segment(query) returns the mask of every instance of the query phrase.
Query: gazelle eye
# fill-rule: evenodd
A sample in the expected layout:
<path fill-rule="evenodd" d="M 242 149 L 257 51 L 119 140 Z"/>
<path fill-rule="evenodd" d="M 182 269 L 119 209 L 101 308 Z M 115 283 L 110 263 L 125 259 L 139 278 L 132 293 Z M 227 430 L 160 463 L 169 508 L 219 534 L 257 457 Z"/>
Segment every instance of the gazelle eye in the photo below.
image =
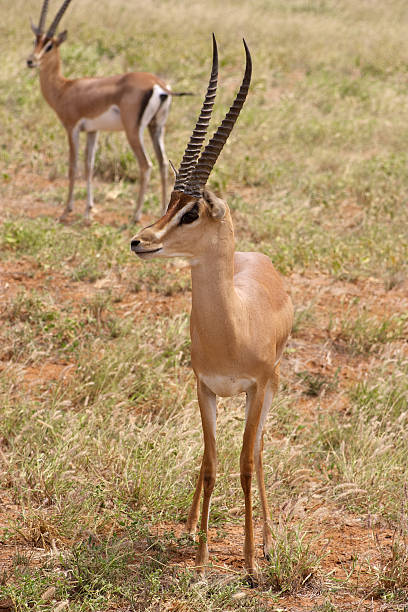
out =
<path fill-rule="evenodd" d="M 52 48 L 53 47 L 53 43 L 51 42 L 47 44 L 45 48 L 45 52 L 49 52 Z"/>
<path fill-rule="evenodd" d="M 192 223 L 193 222 L 199 217 L 198 209 L 198 205 L 196 203 L 195 206 L 183 215 L 180 220 L 179 225 Z"/>

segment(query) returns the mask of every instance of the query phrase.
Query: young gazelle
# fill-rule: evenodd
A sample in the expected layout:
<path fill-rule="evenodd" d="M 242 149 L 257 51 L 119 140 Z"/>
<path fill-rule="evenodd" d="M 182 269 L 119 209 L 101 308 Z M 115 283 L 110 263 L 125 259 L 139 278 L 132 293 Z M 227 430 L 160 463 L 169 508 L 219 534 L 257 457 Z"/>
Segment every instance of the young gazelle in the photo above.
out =
<path fill-rule="evenodd" d="M 79 133 L 84 130 L 87 135 L 85 162 L 85 173 L 87 184 L 87 202 L 85 214 L 86 219 L 91 216 L 93 205 L 92 185 L 91 185 L 98 131 L 125 131 L 129 143 L 138 161 L 140 169 L 140 185 L 133 220 L 138 221 L 141 214 L 141 208 L 151 172 L 151 163 L 144 146 L 143 137 L 144 130 L 148 125 L 155 153 L 160 167 L 163 214 L 167 203 L 167 174 L 168 164 L 163 141 L 164 127 L 169 110 L 172 96 L 187 95 L 172 92 L 164 82 L 154 75 L 146 72 L 135 72 L 109 77 L 87 77 L 70 80 L 62 76 L 59 46 L 66 40 L 67 30 L 55 35 L 56 29 L 71 0 L 65 0 L 45 34 L 44 28 L 49 0 L 44 0 L 38 27 L 31 25 L 36 38 L 33 51 L 26 60 L 29 68 L 39 67 L 40 83 L 43 96 L 56 113 L 67 132 L 69 147 L 69 188 L 66 206 L 61 218 L 65 218 L 73 209 L 74 187 L 78 153 Z"/>
<path fill-rule="evenodd" d="M 201 571 L 208 560 L 207 538 L 210 500 L 216 478 L 216 396 L 230 396 L 246 392 L 246 421 L 240 460 L 241 482 L 245 498 L 245 530 L 244 553 L 246 568 L 251 576 L 255 571 L 251 484 L 255 465 L 262 507 L 264 555 L 268 556 L 272 544 L 262 464 L 263 429 L 268 410 L 278 386 L 280 359 L 292 327 L 293 309 L 279 276 L 268 257 L 259 253 L 234 252 L 234 231 L 228 205 L 205 188 L 207 179 L 232 129 L 246 98 L 251 78 L 251 57 L 245 41 L 246 68 L 241 87 L 227 115 L 198 159 L 208 126 L 216 90 L 218 69 L 217 50 L 214 38 L 213 47 L 213 69 L 203 107 L 180 166 L 167 211 L 160 219 L 140 232 L 131 242 L 131 250 L 141 258 L 182 256 L 189 260 L 192 278 L 191 341 L 191 362 L 197 381 L 197 390 L 204 437 L 204 451 L 200 473 L 187 523 L 187 532 L 194 534 L 198 520 L 200 495 L 204 487 L 200 533 L 196 564 Z"/>

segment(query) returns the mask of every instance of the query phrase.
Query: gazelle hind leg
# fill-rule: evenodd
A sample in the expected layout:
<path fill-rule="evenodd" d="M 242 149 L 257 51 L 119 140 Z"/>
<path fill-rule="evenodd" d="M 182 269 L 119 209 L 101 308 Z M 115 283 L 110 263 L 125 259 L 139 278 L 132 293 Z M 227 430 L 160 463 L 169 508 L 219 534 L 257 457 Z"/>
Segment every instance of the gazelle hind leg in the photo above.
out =
<path fill-rule="evenodd" d="M 146 191 L 150 177 L 152 164 L 145 150 L 143 138 L 143 133 L 141 129 L 127 134 L 128 139 L 134 153 L 138 161 L 140 173 L 140 181 L 139 190 L 136 203 L 133 214 L 133 222 L 139 222 L 141 215 L 141 211 Z"/>
<path fill-rule="evenodd" d="M 85 156 L 85 177 L 87 185 L 87 203 L 85 213 L 85 218 L 90 219 L 94 205 L 93 199 L 92 178 L 94 166 L 96 148 L 97 144 L 97 137 L 98 133 L 95 131 L 91 132 L 87 132 L 87 136 Z"/>
<path fill-rule="evenodd" d="M 65 220 L 67 216 L 73 211 L 74 191 L 74 187 L 76 175 L 78 155 L 79 139 L 79 132 L 78 128 L 71 130 L 67 130 L 69 149 L 69 169 L 68 174 L 69 182 L 67 202 L 64 210 L 60 218 L 61 221 Z"/>
<path fill-rule="evenodd" d="M 254 468 L 254 462 L 257 466 L 255 451 L 255 446 L 258 439 L 258 430 L 263 427 L 260 424 L 264 406 L 264 398 L 266 390 L 265 386 L 260 386 L 247 392 L 246 422 L 240 459 L 240 465 L 241 485 L 244 493 L 245 501 L 245 528 L 244 551 L 245 565 L 251 581 L 256 573 L 255 562 L 255 552 L 253 522 L 252 509 L 252 480 Z M 256 466 L 257 475 L 258 470 Z"/>
<path fill-rule="evenodd" d="M 145 149 L 143 135 L 144 129 L 147 124 L 144 120 L 145 112 L 139 122 L 134 116 L 134 109 L 125 108 L 121 110 L 121 114 L 127 139 L 135 155 L 138 162 L 140 174 L 140 179 L 139 190 L 132 220 L 136 222 L 140 220 L 142 206 L 145 194 L 150 178 L 152 164 Z"/>
<path fill-rule="evenodd" d="M 167 189 L 168 175 L 168 159 L 165 151 L 164 142 L 164 128 L 170 106 L 170 98 L 168 101 L 164 102 L 158 112 L 149 124 L 149 130 L 157 160 L 159 165 L 161 180 L 162 210 L 162 214 L 165 214 L 168 203 Z"/>
<path fill-rule="evenodd" d="M 275 372 L 273 377 L 267 386 L 263 402 L 261 415 L 256 436 L 254 451 L 254 457 L 258 488 L 262 511 L 263 529 L 263 550 L 265 558 L 269 559 L 272 546 L 272 540 L 270 524 L 270 512 L 267 499 L 264 479 L 263 458 L 263 447 L 264 425 L 275 393 L 277 389 L 279 377 L 279 367 Z"/>
<path fill-rule="evenodd" d="M 150 97 L 142 114 L 138 119 L 135 119 L 134 110 L 128 104 L 121 107 L 121 115 L 127 137 L 138 161 L 140 170 L 140 186 L 132 221 L 136 222 L 140 220 L 141 212 L 141 208 L 144 200 L 144 196 L 149 182 L 152 165 L 144 146 L 144 131 L 165 103 L 162 98 L 164 92 L 162 88 L 156 84 L 152 88 Z"/>

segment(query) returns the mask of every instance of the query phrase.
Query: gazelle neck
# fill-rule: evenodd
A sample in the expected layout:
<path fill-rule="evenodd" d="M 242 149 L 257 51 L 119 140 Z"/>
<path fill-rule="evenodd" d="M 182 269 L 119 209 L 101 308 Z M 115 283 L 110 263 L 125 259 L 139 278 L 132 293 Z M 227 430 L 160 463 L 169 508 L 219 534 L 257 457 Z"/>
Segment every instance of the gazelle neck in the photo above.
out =
<path fill-rule="evenodd" d="M 50 106 L 54 108 L 57 101 L 61 93 L 66 81 L 62 73 L 61 62 L 59 50 L 56 50 L 51 57 L 47 58 L 47 61 L 42 62 L 39 69 L 41 90 L 44 97 Z"/>
<path fill-rule="evenodd" d="M 234 281 L 234 258 L 235 246 L 233 225 L 228 209 L 225 218 L 221 221 L 214 223 L 214 236 L 208 242 L 207 248 L 191 264 L 192 290 L 192 311 L 196 320 L 214 320 L 215 312 L 218 319 L 227 320 L 230 316 L 235 294 Z"/>

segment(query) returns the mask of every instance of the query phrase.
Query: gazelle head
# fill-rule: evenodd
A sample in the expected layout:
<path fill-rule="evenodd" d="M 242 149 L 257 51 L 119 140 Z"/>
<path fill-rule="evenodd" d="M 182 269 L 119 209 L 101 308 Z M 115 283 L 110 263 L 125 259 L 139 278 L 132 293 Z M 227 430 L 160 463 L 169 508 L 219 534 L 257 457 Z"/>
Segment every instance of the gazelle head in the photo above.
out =
<path fill-rule="evenodd" d="M 48 8 L 49 0 L 44 0 L 38 27 L 31 22 L 31 28 L 35 36 L 34 48 L 32 53 L 27 57 L 27 67 L 32 68 L 40 66 L 43 61 L 55 54 L 58 47 L 67 39 L 67 30 L 63 31 L 56 36 L 55 31 L 71 0 L 65 0 L 47 31 L 46 33 L 44 29 Z"/>
<path fill-rule="evenodd" d="M 216 240 L 226 221 L 231 233 L 232 226 L 228 207 L 224 201 L 217 197 L 205 188 L 209 176 L 228 137 L 232 130 L 245 101 L 249 88 L 252 70 L 251 56 L 245 41 L 246 65 L 245 73 L 238 93 L 227 114 L 199 157 L 206 135 L 216 94 L 218 71 L 218 55 L 216 41 L 213 34 L 213 60 L 211 74 L 207 91 L 199 117 L 183 156 L 166 213 L 157 221 L 144 229 L 131 240 L 131 249 L 135 254 L 144 259 L 160 256 L 164 257 L 179 256 L 192 260 L 200 256 L 200 252 L 208 252 L 209 242 Z"/>

